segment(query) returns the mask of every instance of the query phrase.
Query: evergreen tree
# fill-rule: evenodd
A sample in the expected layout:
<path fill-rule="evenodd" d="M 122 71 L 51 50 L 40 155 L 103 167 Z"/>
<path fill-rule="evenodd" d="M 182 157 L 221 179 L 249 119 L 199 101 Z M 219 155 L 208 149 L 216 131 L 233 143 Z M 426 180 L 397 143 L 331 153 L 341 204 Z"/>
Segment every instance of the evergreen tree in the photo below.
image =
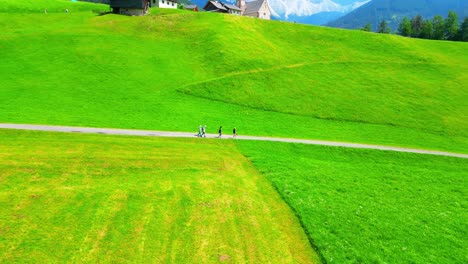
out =
<path fill-rule="evenodd" d="M 445 20 L 445 38 L 448 40 L 456 40 L 456 38 L 458 34 L 459 28 L 458 19 L 458 15 L 453 11 L 449 11 L 449 13 L 446 19 Z"/>
<path fill-rule="evenodd" d="M 462 24 L 460 29 L 459 40 L 466 42 L 468 42 L 468 17 L 465 17 L 465 18 Z"/>
<path fill-rule="evenodd" d="M 412 32 L 411 36 L 417 38 L 419 38 L 420 37 L 423 25 L 423 19 L 421 15 L 418 15 L 412 19 L 411 20 L 411 24 Z"/>
<path fill-rule="evenodd" d="M 433 18 L 433 33 L 432 35 L 433 39 L 440 40 L 442 40 L 444 37 L 445 33 L 445 28 L 444 19 L 439 15 L 438 15 Z"/>
<path fill-rule="evenodd" d="M 429 20 L 424 20 L 421 32 L 420 37 L 424 39 L 432 39 L 433 35 L 433 25 L 432 21 L 428 19 Z"/>
<path fill-rule="evenodd" d="M 389 26 L 387 21 L 383 20 L 382 20 L 379 25 L 378 30 L 377 28 L 377 33 L 389 34 L 391 32 L 391 28 Z"/>
<path fill-rule="evenodd" d="M 409 35 L 410 37 L 412 33 L 412 29 L 410 20 L 406 17 L 404 17 L 402 21 L 401 21 L 399 25 L 398 32 L 400 35 L 408 37 Z"/>
<path fill-rule="evenodd" d="M 367 23 L 365 27 L 361 28 L 362 31 L 365 31 L 370 32 L 371 30 L 371 24 L 369 23 Z"/>

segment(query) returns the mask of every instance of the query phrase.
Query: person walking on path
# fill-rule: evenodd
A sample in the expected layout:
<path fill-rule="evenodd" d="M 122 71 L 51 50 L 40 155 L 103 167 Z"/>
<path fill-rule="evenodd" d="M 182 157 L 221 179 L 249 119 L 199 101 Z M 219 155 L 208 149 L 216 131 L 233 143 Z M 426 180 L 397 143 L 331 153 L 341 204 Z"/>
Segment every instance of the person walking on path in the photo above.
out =
<path fill-rule="evenodd" d="M 201 128 L 202 130 L 202 137 L 205 137 L 206 139 L 206 125 L 205 125 Z"/>
<path fill-rule="evenodd" d="M 218 131 L 219 135 L 218 137 L 220 138 L 222 135 L 222 126 L 220 126 Z"/>
<path fill-rule="evenodd" d="M 197 137 L 202 137 L 203 133 L 202 134 L 203 129 L 201 125 L 199 125 Z"/>
<path fill-rule="evenodd" d="M 234 139 L 237 135 L 237 131 L 235 127 L 233 129 L 233 137 Z"/>

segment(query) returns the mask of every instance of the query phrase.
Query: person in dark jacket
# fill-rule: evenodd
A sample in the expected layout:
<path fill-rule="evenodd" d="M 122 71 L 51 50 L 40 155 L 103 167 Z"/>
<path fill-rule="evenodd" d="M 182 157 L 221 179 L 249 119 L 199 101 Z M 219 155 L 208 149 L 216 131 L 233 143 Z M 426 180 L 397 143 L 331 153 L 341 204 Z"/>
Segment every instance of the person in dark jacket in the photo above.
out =
<path fill-rule="evenodd" d="M 202 137 L 205 137 L 206 139 L 206 126 L 205 124 L 202 128 Z"/>
<path fill-rule="evenodd" d="M 222 126 L 220 126 L 218 131 L 219 135 L 220 138 L 222 135 Z"/>

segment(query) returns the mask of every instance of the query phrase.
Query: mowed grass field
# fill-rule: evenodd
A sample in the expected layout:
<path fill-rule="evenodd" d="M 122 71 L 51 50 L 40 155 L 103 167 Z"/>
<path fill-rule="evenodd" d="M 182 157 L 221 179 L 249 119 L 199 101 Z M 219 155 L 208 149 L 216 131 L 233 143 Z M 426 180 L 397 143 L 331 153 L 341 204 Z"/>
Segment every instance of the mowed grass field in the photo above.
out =
<path fill-rule="evenodd" d="M 272 183 L 275 188 L 294 210 L 312 241 L 326 263 L 466 263 L 468 259 L 466 253 L 468 226 L 467 200 L 468 190 L 468 161 L 464 159 L 370 150 L 359 150 L 294 144 L 238 141 L 238 145 L 242 151 L 253 163 Z"/>
<path fill-rule="evenodd" d="M 84 262 L 115 263 L 128 262 L 151 263 L 318 263 L 319 261 L 297 219 L 267 180 L 261 175 L 239 151 L 232 141 L 206 141 L 194 140 L 122 137 L 0 130 L 0 263 Z"/>
<path fill-rule="evenodd" d="M 56 0 L 36 2 L 32 5 L 10 0 L 2 0 L 0 22 L 1 29 L 0 42 L 0 122 L 29 123 L 168 130 L 173 131 L 195 131 L 200 124 L 206 124 L 209 132 L 215 132 L 218 126 L 237 127 L 240 134 L 309 138 L 406 146 L 462 152 L 468 150 L 467 130 L 468 44 L 419 40 L 383 35 L 244 18 L 217 14 L 152 9 L 150 15 L 143 17 L 128 17 L 109 14 L 100 17 L 94 10 L 107 11 L 109 6 Z"/>
<path fill-rule="evenodd" d="M 465 251 L 468 215 L 466 209 L 468 162 L 464 159 L 367 150 L 357 150 L 281 143 L 217 140 L 88 135 L 0 130 L 0 262 L 37 262 L 50 261 L 103 262 L 212 263 L 228 261 L 235 263 L 253 262 L 270 263 L 357 263 L 462 263 L 467 261 Z"/>

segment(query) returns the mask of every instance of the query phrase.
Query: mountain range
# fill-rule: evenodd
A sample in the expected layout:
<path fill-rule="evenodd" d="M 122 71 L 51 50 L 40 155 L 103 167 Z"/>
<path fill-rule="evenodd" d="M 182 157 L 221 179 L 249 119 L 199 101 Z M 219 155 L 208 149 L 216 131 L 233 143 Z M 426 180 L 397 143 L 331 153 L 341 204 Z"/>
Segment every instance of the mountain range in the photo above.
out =
<path fill-rule="evenodd" d="M 420 14 L 423 18 L 429 19 L 432 18 L 436 15 L 440 15 L 446 17 L 449 11 L 451 10 L 456 12 L 461 20 L 468 15 L 468 0 L 373 0 L 368 3 L 353 11 L 348 14 L 341 17 L 334 21 L 328 23 L 327 26 L 342 28 L 355 29 L 364 27 L 368 23 L 370 23 L 374 31 L 382 20 L 386 20 L 394 32 L 397 29 L 400 22 L 403 17 L 410 18 Z"/>

